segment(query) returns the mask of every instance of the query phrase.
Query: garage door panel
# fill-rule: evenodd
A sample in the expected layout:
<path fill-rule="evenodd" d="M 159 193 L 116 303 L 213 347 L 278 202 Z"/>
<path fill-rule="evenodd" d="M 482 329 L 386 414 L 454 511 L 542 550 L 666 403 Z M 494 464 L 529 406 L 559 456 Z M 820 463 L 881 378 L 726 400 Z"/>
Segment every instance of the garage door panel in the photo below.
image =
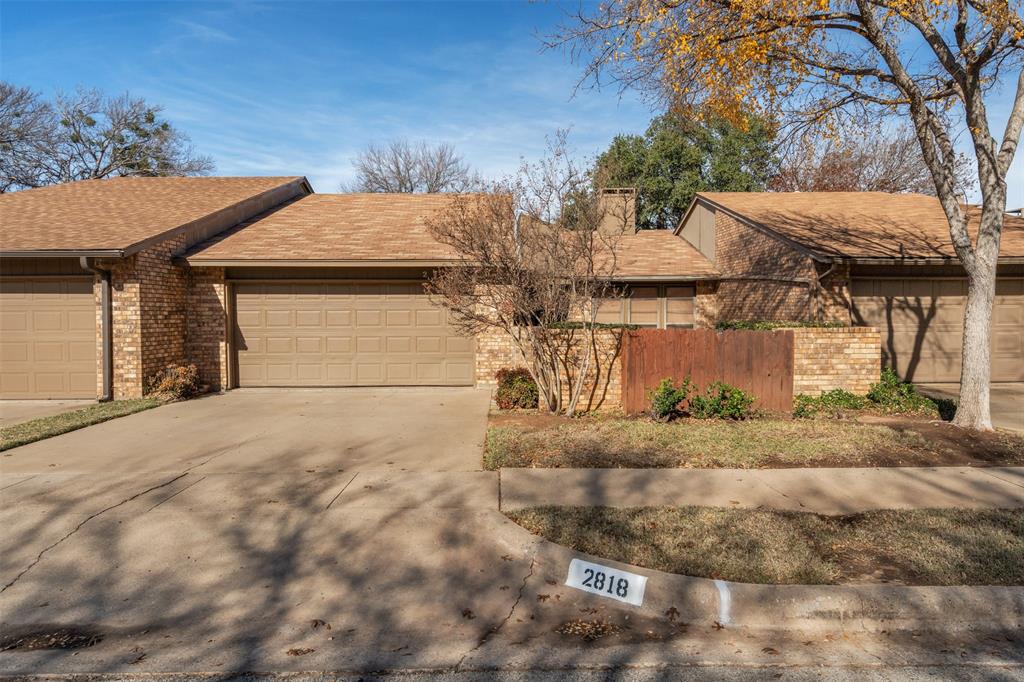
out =
<path fill-rule="evenodd" d="M 329 354 L 349 354 L 353 352 L 353 338 L 349 337 L 327 337 L 326 342 L 326 352 Z"/>
<path fill-rule="evenodd" d="M 33 350 L 34 360 L 38 363 L 62 363 L 66 359 L 64 354 L 65 344 L 59 341 L 51 342 L 37 342 L 33 344 Z"/>
<path fill-rule="evenodd" d="M 10 399 L 95 398 L 97 369 L 96 356 L 96 307 L 91 278 L 69 279 L 25 278 L 0 282 L 0 397 Z"/>
<path fill-rule="evenodd" d="M 291 355 L 295 353 L 294 339 L 290 337 L 276 337 L 267 337 L 265 340 L 264 352 L 268 354 L 282 354 Z M 264 339 L 257 339 L 257 342 L 262 342 Z M 250 348 L 250 350 L 259 350 Z"/>
<path fill-rule="evenodd" d="M 1003 326 L 1021 327 L 1024 326 L 1024 299 L 1020 302 L 1015 302 L 1011 300 L 1001 300 L 997 299 L 994 306 L 993 315 L 993 322 L 996 327 Z"/>
<path fill-rule="evenodd" d="M 75 393 L 84 393 L 82 394 L 94 393 L 96 389 L 96 372 L 74 372 L 68 374 L 70 392 Z"/>
<path fill-rule="evenodd" d="M 352 311 L 348 310 L 333 310 L 329 309 L 325 311 L 325 324 L 329 327 L 352 327 L 353 319 Z"/>
<path fill-rule="evenodd" d="M 413 348 L 413 339 L 410 337 L 401 337 L 389 336 L 386 340 L 386 352 L 389 354 L 406 354 L 412 352 Z"/>
<path fill-rule="evenodd" d="M 966 299 L 966 281 L 961 279 L 874 279 L 854 280 L 851 290 L 853 294 L 854 319 L 879 329 L 882 335 L 883 363 L 892 367 L 905 378 L 918 382 L 954 382 L 959 380 L 962 346 L 963 322 Z M 998 382 L 1024 380 L 1024 279 L 999 278 L 996 284 L 997 296 L 993 307 L 992 352 L 992 380 Z"/>
<path fill-rule="evenodd" d="M 462 337 L 447 321 L 445 311 L 431 303 L 421 283 L 335 283 L 313 284 L 289 283 L 290 298 L 268 298 L 268 285 L 236 284 L 239 382 L 240 386 L 281 385 L 473 385 L 475 347 L 472 339 Z M 293 361 L 284 366 L 285 357 Z"/>

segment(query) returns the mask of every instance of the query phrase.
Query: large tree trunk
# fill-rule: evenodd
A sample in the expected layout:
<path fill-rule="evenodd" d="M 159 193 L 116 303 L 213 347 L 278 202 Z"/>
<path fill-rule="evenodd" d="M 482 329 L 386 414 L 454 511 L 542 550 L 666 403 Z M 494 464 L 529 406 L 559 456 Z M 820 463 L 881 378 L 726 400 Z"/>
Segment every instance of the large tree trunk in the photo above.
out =
<path fill-rule="evenodd" d="M 968 272 L 968 290 L 964 321 L 964 330 L 962 348 L 962 363 L 959 402 L 953 422 L 957 426 L 974 429 L 991 430 L 990 397 L 991 363 L 991 330 L 996 278 L 996 267 L 980 266 Z"/>

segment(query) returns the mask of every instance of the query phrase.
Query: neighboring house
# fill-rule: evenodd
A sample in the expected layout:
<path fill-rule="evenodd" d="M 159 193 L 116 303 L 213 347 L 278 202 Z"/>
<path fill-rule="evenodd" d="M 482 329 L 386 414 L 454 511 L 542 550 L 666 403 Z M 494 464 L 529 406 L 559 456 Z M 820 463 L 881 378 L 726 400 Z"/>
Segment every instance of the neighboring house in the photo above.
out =
<path fill-rule="evenodd" d="M 82 182 L 0 196 L 0 335 L 0 398 L 134 397 L 144 393 L 147 380 L 166 365 L 194 363 L 213 389 L 255 386 L 468 385 L 492 383 L 495 370 L 514 361 L 509 338 L 464 338 L 454 326 L 449 313 L 429 300 L 423 285 L 432 269 L 452 264 L 456 255 L 430 237 L 424 220 L 451 200 L 450 196 L 423 194 L 313 194 L 305 178 L 127 178 Z M 696 304 L 699 282 L 716 275 L 715 267 L 688 242 L 667 232 L 632 234 L 629 228 L 619 241 L 617 278 L 635 294 L 619 312 L 632 323 L 656 326 L 704 324 Z"/>
<path fill-rule="evenodd" d="M 947 221 L 937 199 L 917 194 L 826 193 L 700 193 L 675 232 L 697 247 L 721 273 L 713 300 L 717 310 L 705 313 L 720 320 L 828 320 L 877 327 L 882 334 L 882 363 L 896 369 L 904 378 L 918 382 L 959 382 L 966 281 L 952 246 Z M 1024 382 L 1024 219 L 1008 215 L 1004 225 L 992 329 L 992 381 Z"/>
<path fill-rule="evenodd" d="M 91 180 L 0 195 L 0 398 L 66 398 L 129 397 L 143 394 L 146 379 L 167 365 L 184 363 L 193 356 L 196 340 L 188 335 L 190 282 L 188 270 L 172 263 L 172 257 L 217 233 L 285 201 L 312 191 L 305 178 L 123 178 Z"/>

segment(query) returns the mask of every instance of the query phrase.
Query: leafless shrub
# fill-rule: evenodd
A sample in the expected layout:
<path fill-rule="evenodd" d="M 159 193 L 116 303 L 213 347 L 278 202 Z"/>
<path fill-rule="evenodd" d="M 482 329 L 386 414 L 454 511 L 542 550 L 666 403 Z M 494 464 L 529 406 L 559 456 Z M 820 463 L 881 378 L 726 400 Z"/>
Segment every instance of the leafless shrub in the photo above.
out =
<path fill-rule="evenodd" d="M 434 237 L 452 248 L 458 264 L 436 271 L 428 285 L 432 295 L 456 314 L 457 323 L 467 334 L 508 334 L 538 387 L 542 402 L 550 412 L 576 413 L 589 378 L 600 372 L 609 355 L 600 351 L 595 301 L 620 296 L 613 284 L 617 246 L 624 229 L 608 229 L 608 208 L 597 201 L 586 171 L 578 167 L 567 154 L 564 134 L 551 143 L 547 156 L 537 163 L 523 163 L 517 175 L 492 186 L 489 192 L 461 195 L 428 222 Z"/>

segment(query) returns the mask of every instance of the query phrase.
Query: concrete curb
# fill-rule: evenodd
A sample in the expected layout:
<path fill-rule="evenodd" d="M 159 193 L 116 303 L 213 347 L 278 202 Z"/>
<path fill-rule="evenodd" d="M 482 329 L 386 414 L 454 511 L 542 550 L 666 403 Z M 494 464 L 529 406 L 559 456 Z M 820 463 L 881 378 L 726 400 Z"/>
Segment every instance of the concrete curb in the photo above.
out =
<path fill-rule="evenodd" d="M 952 586 L 948 587 L 877 585 L 763 585 L 729 582 L 664 573 L 592 556 L 531 536 L 537 541 L 534 570 L 535 584 L 544 585 L 556 581 L 581 601 L 626 613 L 658 618 L 677 612 L 680 620 L 691 623 L 718 624 L 726 627 L 759 629 L 792 628 L 829 631 L 936 630 L 980 629 L 998 630 L 1024 627 L 1024 587 L 980 586 Z M 646 576 L 648 580 L 643 606 L 634 607 L 565 586 L 569 565 L 574 557 Z"/>

